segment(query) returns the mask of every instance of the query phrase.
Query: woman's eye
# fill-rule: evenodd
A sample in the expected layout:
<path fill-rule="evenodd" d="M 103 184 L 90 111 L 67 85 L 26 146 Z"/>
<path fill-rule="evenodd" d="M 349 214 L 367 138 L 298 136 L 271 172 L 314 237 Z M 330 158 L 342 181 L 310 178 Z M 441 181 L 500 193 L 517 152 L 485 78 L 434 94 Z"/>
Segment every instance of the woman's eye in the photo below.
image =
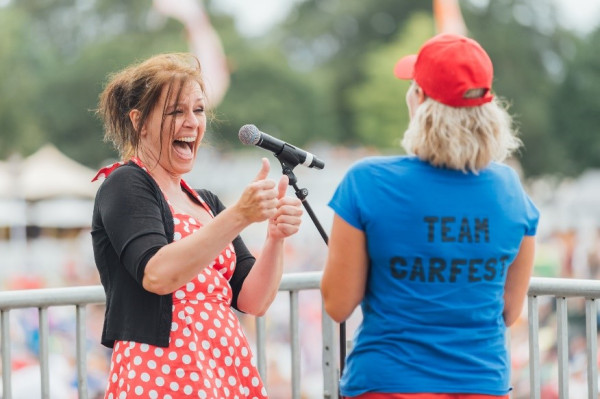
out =
<path fill-rule="evenodd" d="M 174 110 L 166 114 L 171 116 L 174 115 L 178 115 L 183 113 L 183 111 L 181 110 L 175 109 L 177 110 Z"/>
<path fill-rule="evenodd" d="M 203 113 L 204 111 L 204 107 L 201 107 L 194 109 L 194 113 Z"/>

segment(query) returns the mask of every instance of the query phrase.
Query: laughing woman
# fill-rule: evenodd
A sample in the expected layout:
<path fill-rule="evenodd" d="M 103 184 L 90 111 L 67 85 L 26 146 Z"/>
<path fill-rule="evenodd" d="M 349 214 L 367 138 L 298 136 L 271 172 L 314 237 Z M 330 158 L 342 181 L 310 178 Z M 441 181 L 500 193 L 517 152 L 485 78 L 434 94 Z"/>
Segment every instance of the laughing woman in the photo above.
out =
<path fill-rule="evenodd" d="M 249 346 L 232 308 L 254 315 L 263 315 L 275 297 L 282 273 L 284 239 L 298 231 L 302 212 L 300 200 L 285 195 L 288 183 L 286 175 L 278 183 L 267 178 L 270 163 L 264 158 L 256 179 L 245 187 L 236 203 L 226 209 L 216 195 L 206 190 L 192 190 L 181 177 L 192 169 L 206 128 L 205 91 L 199 61 L 190 54 L 162 54 L 113 74 L 101 96 L 98 111 L 104 122 L 106 140 L 113 143 L 124 161 L 101 170 L 97 176 L 106 178 L 97 192 L 93 215 L 92 234 L 95 260 L 106 295 L 106 311 L 101 344 L 113 348 L 106 398 L 130 397 L 167 398 L 268 397 Z M 251 224 L 268 220 L 267 238 L 257 260 L 251 255 L 238 234 Z"/>

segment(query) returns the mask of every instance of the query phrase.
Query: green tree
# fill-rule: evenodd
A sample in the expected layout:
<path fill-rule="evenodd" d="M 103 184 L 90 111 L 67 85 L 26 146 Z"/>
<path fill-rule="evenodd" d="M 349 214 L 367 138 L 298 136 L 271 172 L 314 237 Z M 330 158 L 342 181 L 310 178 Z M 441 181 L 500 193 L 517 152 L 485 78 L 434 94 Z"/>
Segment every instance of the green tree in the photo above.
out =
<path fill-rule="evenodd" d="M 519 157 L 525 173 L 530 176 L 556 172 L 563 169 L 567 158 L 562 142 L 551 134 L 553 121 L 554 110 L 549 102 L 554 96 L 561 78 L 561 69 L 566 67 L 563 62 L 568 56 L 568 48 L 577 40 L 574 36 L 559 29 L 552 5 L 549 1 L 511 0 L 489 2 L 485 7 L 464 7 L 466 22 L 472 36 L 478 40 L 488 52 L 494 63 L 495 78 L 494 89 L 498 96 L 507 99 L 519 128 L 524 145 Z"/>
<path fill-rule="evenodd" d="M 394 152 L 401 152 L 400 141 L 409 121 L 408 111 L 405 102 L 405 95 L 410 83 L 396 79 L 393 74 L 393 68 L 397 60 L 404 55 L 418 52 L 420 45 L 434 34 L 433 21 L 430 15 L 423 13 L 415 13 L 402 30 L 397 31 L 397 40 L 385 44 L 370 52 L 365 57 L 365 61 L 362 65 L 365 78 L 363 82 L 353 86 L 349 93 L 349 103 L 354 112 L 354 116 L 356 132 L 362 143 Z"/>
<path fill-rule="evenodd" d="M 388 0 L 369 2 L 358 0 L 332 1 L 308 0 L 299 4 L 288 20 L 280 29 L 280 36 L 276 35 L 283 51 L 295 68 L 305 72 L 308 79 L 317 76 L 328 80 L 326 91 L 332 114 L 329 120 L 335 123 L 328 135 L 330 141 L 349 145 L 374 144 L 376 142 L 364 142 L 364 125 L 359 128 L 356 120 L 358 113 L 363 111 L 354 108 L 353 97 L 354 88 L 365 83 L 368 71 L 365 67 L 370 52 L 377 51 L 378 47 L 396 40 L 398 32 L 415 12 L 422 10 L 431 13 L 431 2 L 415 2 Z"/>
<path fill-rule="evenodd" d="M 5 157 L 19 149 L 24 149 L 30 151 L 37 149 L 44 135 L 42 128 L 36 121 L 37 110 L 32 105 L 33 101 L 40 96 L 40 87 L 42 80 L 38 74 L 39 68 L 36 66 L 45 64 L 51 56 L 44 50 L 43 43 L 39 51 L 30 51 L 36 42 L 36 38 L 27 28 L 32 22 L 30 17 L 20 10 L 9 8 L 0 13 L 0 66 L 0 74 L 3 78 L 0 83 L 0 156 Z"/>
<path fill-rule="evenodd" d="M 205 2 L 213 24 L 221 37 L 230 64 L 232 84 L 209 127 L 209 140 L 221 147 L 241 146 L 235 136 L 241 125 L 249 123 L 302 147 L 317 140 L 346 145 L 368 145 L 395 152 L 408 120 L 403 99 L 407 84 L 394 79 L 391 70 L 398 56 L 416 51 L 426 38 L 434 34 L 430 2 L 383 0 L 368 2 L 361 0 L 307 0 L 298 3 L 286 21 L 261 37 L 245 38 L 237 32 L 230 16 L 212 12 L 213 0 Z M 52 142 L 74 159 L 94 167 L 116 155 L 108 144 L 102 144 L 102 127 L 92 111 L 108 74 L 154 53 L 188 50 L 183 25 L 152 12 L 150 0 L 93 0 L 88 2 L 23 0 L 4 4 L 0 9 L 0 73 L 6 77 L 0 84 L 0 158 L 17 151 L 26 156 L 47 142 Z M 494 91 L 511 102 L 525 145 L 521 158 L 526 175 L 553 173 L 573 174 L 598 163 L 595 135 L 597 102 L 598 34 L 582 39 L 558 27 L 551 0 L 502 0 L 483 2 L 461 1 L 463 13 L 471 36 L 482 43 L 495 63 Z"/>
<path fill-rule="evenodd" d="M 110 73 L 159 52 L 170 51 L 186 51 L 185 44 L 177 37 L 181 34 L 177 30 L 171 33 L 162 31 L 131 34 L 114 37 L 105 42 L 98 42 L 88 45 L 75 60 L 54 70 L 42 87 L 42 96 L 40 97 L 38 121 L 47 128 L 47 140 L 58 144 L 61 150 L 74 159 L 92 166 L 97 166 L 109 159 L 117 156 L 109 143 L 103 143 L 103 131 L 100 120 L 95 115 L 99 95 Z"/>
<path fill-rule="evenodd" d="M 600 35 L 600 27 L 595 32 L 579 44 L 572 60 L 568 63 L 566 75 L 549 104 L 552 110 L 551 121 L 551 131 L 553 139 L 561 144 L 561 148 L 565 154 L 565 161 L 561 162 L 562 167 L 559 171 L 567 175 L 577 175 L 589 167 L 600 168 L 600 95 Z"/>
<path fill-rule="evenodd" d="M 109 145 L 102 143 L 102 127 L 94 112 L 98 98 L 108 74 L 156 53 L 187 50 L 183 29 L 179 23 L 162 17 L 151 10 L 151 4 L 145 0 L 126 2 L 103 0 L 81 4 L 72 0 L 62 0 L 55 2 L 42 2 L 31 0 L 25 0 L 5 6 L 0 14 L 0 56 L 3 60 L 0 70 L 6 78 L 0 85 L 0 124 L 3 128 L 0 138 L 0 157 L 16 151 L 27 156 L 47 142 L 52 142 L 70 157 L 93 167 L 116 155 Z"/>

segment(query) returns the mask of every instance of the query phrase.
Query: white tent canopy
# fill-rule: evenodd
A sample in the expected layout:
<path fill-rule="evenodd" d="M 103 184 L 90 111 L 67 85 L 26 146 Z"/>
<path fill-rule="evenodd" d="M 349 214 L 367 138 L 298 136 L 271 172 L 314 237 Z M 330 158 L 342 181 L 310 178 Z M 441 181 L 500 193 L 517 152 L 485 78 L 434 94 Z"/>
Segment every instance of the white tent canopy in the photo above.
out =
<path fill-rule="evenodd" d="M 26 209 L 26 203 L 23 201 L 12 199 L 4 199 L 0 198 L 0 226 L 15 226 L 24 225 L 24 221 L 27 210 Z"/>
<path fill-rule="evenodd" d="M 0 199 L 6 199 L 15 197 L 15 186 L 16 182 L 15 178 L 16 174 L 16 167 L 14 161 L 8 161 L 4 162 L 0 161 Z"/>
<path fill-rule="evenodd" d="M 67 157 L 52 145 L 48 144 L 39 149 L 36 153 L 22 160 L 13 158 L 5 162 L 0 162 L 0 226 L 15 226 L 34 225 L 48 227 L 81 227 L 89 225 L 93 200 L 100 183 L 91 181 L 96 172 Z"/>
<path fill-rule="evenodd" d="M 75 228 L 79 228 L 90 225 L 92 217 L 93 207 L 93 200 L 87 199 L 64 198 L 39 201 L 30 205 L 27 218 L 30 225 L 42 227 Z"/>
<path fill-rule="evenodd" d="M 35 201 L 60 197 L 75 197 L 93 199 L 99 184 L 90 182 L 95 174 L 94 170 L 88 168 L 65 156 L 49 143 L 24 160 L 21 166 L 18 181 L 21 198 L 30 201 Z"/>

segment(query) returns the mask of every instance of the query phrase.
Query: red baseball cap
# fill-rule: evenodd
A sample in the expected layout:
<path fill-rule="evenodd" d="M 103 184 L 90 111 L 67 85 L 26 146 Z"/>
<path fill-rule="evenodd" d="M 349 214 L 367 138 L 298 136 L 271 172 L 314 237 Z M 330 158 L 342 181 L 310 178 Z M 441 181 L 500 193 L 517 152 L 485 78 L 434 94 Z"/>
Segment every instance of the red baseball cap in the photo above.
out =
<path fill-rule="evenodd" d="M 477 106 L 490 102 L 493 98 L 491 91 L 493 76 L 493 66 L 491 60 L 485 51 L 475 40 L 459 35 L 446 33 L 437 35 L 425 42 L 417 54 L 403 57 L 395 64 L 394 73 L 397 78 L 407 80 L 414 80 L 422 88 L 426 95 L 443 104 L 454 107 L 470 107 Z M 476 89 L 484 89 L 482 92 Z"/>

